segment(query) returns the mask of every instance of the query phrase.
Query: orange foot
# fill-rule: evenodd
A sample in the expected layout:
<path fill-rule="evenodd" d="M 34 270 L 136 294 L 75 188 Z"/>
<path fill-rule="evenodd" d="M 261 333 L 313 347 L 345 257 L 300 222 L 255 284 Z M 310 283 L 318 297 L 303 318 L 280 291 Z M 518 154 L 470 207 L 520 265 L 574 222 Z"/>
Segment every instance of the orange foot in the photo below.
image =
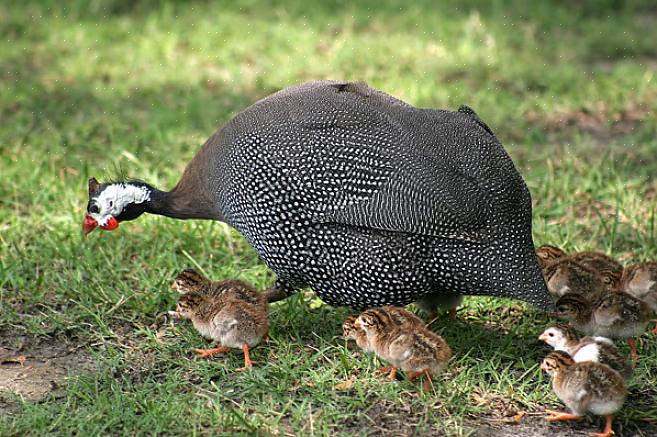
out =
<path fill-rule="evenodd" d="M 628 343 L 630 347 L 630 351 L 632 360 L 632 368 L 635 369 L 638 361 L 638 353 L 636 347 L 636 343 L 635 339 L 632 337 L 628 339 Z"/>
<path fill-rule="evenodd" d="M 193 349 L 194 352 L 196 352 L 198 358 L 206 358 L 211 357 L 216 354 L 222 353 L 226 353 L 230 351 L 230 348 L 222 346 L 219 346 L 219 347 L 211 349 Z"/>
<path fill-rule="evenodd" d="M 423 384 L 423 391 L 427 392 L 431 390 L 431 385 L 432 379 L 428 369 L 424 369 L 420 371 L 411 371 L 407 373 L 407 375 L 408 379 L 412 381 L 413 380 L 421 376 L 426 376 L 426 378 Z"/>
<path fill-rule="evenodd" d="M 560 412 L 551 410 L 545 410 L 548 415 L 545 419 L 549 421 L 561 421 L 578 420 L 582 420 L 584 416 L 579 416 L 567 413 Z"/>
<path fill-rule="evenodd" d="M 612 429 L 612 416 L 610 416 L 612 415 L 606 416 L 606 423 L 605 428 L 602 433 L 591 433 L 591 436 L 596 437 L 610 437 L 614 435 L 615 434 Z"/>
<path fill-rule="evenodd" d="M 383 373 L 385 373 L 389 372 L 388 377 L 389 380 L 394 381 L 396 380 L 396 368 L 392 367 L 382 367 L 376 370 Z"/>
<path fill-rule="evenodd" d="M 245 371 L 250 369 L 253 365 L 253 363 L 250 358 L 250 354 L 249 347 L 247 343 L 243 343 L 242 349 L 244 354 L 244 363 L 245 363 L 244 367 L 236 369 L 236 371 Z"/>

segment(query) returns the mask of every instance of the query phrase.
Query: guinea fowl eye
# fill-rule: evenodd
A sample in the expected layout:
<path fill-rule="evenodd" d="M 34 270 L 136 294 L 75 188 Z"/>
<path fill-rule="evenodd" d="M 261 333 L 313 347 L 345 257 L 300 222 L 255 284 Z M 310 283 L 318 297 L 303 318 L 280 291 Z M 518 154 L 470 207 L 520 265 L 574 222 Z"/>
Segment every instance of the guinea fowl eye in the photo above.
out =
<path fill-rule="evenodd" d="M 113 207 L 113 201 L 111 201 L 110 200 L 109 205 L 110 208 Z"/>

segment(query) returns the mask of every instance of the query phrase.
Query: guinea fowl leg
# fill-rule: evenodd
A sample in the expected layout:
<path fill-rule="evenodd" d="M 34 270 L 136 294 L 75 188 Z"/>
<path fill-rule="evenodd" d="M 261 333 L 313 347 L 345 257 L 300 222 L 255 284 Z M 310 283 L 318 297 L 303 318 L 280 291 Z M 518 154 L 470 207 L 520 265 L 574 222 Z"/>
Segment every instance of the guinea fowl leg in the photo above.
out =
<path fill-rule="evenodd" d="M 269 303 L 277 302 L 278 301 L 283 300 L 295 293 L 295 290 L 290 287 L 286 285 L 281 281 L 277 280 L 273 286 L 265 290 L 263 293 Z"/>
<path fill-rule="evenodd" d="M 250 354 L 249 347 L 247 343 L 243 343 L 242 349 L 244 354 L 244 363 L 245 363 L 244 367 L 236 369 L 236 371 L 243 371 L 247 370 L 251 368 L 253 363 L 250 358 Z"/>
<path fill-rule="evenodd" d="M 610 437 L 614 435 L 614 433 L 612 429 L 612 416 L 607 414 L 606 419 L 606 424 L 604 429 L 602 433 L 591 433 L 591 436 L 596 437 Z"/>
<path fill-rule="evenodd" d="M 638 359 L 638 355 L 636 347 L 636 343 L 634 337 L 632 337 L 628 339 L 628 343 L 630 347 L 630 351 L 632 360 L 632 367 L 635 368 L 637 364 Z"/>
<path fill-rule="evenodd" d="M 219 346 L 219 347 L 211 349 L 193 349 L 194 352 L 196 352 L 198 358 L 207 358 L 219 353 L 226 353 L 230 351 L 231 349 L 227 347 L 223 346 Z"/>
<path fill-rule="evenodd" d="M 551 410 L 545 410 L 548 415 L 545 419 L 549 421 L 559 421 L 578 420 L 582 420 L 584 416 L 579 416 L 567 413 L 560 412 Z"/>

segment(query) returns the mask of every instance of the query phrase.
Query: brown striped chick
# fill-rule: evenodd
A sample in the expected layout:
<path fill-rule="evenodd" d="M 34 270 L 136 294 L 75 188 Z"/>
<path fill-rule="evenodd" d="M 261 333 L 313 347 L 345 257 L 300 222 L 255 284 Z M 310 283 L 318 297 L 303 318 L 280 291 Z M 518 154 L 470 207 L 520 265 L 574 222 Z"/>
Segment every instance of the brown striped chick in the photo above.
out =
<path fill-rule="evenodd" d="M 243 281 L 232 279 L 225 279 L 217 281 L 211 281 L 192 269 L 185 269 L 176 277 L 173 283 L 172 288 L 183 294 L 191 292 L 195 292 L 217 296 L 223 295 L 228 292 L 242 300 L 258 307 L 268 309 L 268 301 L 262 293 L 258 293 L 255 288 Z"/>
<path fill-rule="evenodd" d="M 624 272 L 621 282 L 620 289 L 625 292 L 643 301 L 650 307 L 653 312 L 657 312 L 657 262 L 644 262 L 630 265 Z M 657 324 L 652 332 L 657 334 Z"/>
<path fill-rule="evenodd" d="M 174 283 L 180 293 L 184 293 L 180 297 L 175 311 L 169 312 L 172 316 L 191 320 L 194 326 L 200 334 L 219 343 L 218 347 L 211 349 L 194 349 L 198 357 L 204 358 L 219 353 L 226 353 L 232 348 L 241 348 L 244 353 L 245 367 L 237 370 L 243 370 L 252 367 L 252 362 L 250 358 L 250 349 L 268 337 L 268 306 L 265 299 L 252 288 L 243 282 L 230 280 L 211 282 L 200 281 L 198 277 L 191 281 L 189 271 L 185 271 L 178 277 Z"/>
<path fill-rule="evenodd" d="M 607 365 L 618 372 L 626 381 L 631 377 L 633 370 L 631 365 L 625 356 L 619 351 L 611 340 L 605 337 L 579 337 L 574 328 L 561 324 L 547 328 L 539 337 L 539 341 L 540 339 L 558 351 L 563 351 L 569 354 L 575 362 L 593 361 Z"/>
<path fill-rule="evenodd" d="M 556 303 L 558 315 L 572 322 L 575 328 L 589 335 L 628 340 L 634 367 L 638 359 L 634 337 L 641 335 L 645 331 L 650 318 L 650 309 L 646 304 L 630 295 L 622 292 L 604 291 L 599 295 L 591 298 L 573 293 L 569 293 L 560 298 Z"/>
<path fill-rule="evenodd" d="M 586 295 L 590 295 L 606 287 L 602 275 L 591 268 L 583 265 L 567 257 L 562 257 L 556 259 L 548 264 L 543 270 L 543 274 L 549 291 L 552 297 L 556 300 L 567 293 L 574 293 Z"/>
<path fill-rule="evenodd" d="M 612 429 L 612 417 L 623 405 L 626 395 L 626 387 L 623 379 L 618 372 L 603 364 L 592 361 L 576 362 L 565 351 L 553 351 L 542 361 L 541 368 L 552 377 L 552 386 L 555 393 L 567 406 L 571 413 L 566 413 L 548 410 L 546 419 L 551 421 L 582 420 L 587 413 L 606 417 L 605 427 L 603 433 L 590 433 L 596 437 L 610 437 L 615 434 Z"/>
<path fill-rule="evenodd" d="M 405 329 L 413 330 L 416 326 L 423 328 L 425 325 L 422 319 L 400 307 L 392 306 L 385 306 L 378 308 L 378 311 L 387 315 L 395 326 Z M 348 340 L 354 340 L 361 349 L 367 352 L 374 352 L 368 343 L 367 335 L 364 330 L 355 327 L 355 321 L 358 316 L 351 316 L 344 321 L 343 326 L 343 337 Z M 379 372 L 389 373 L 389 378 L 393 381 L 396 377 L 396 368 L 388 366 L 379 368 Z"/>
<path fill-rule="evenodd" d="M 425 390 L 429 389 L 432 375 L 440 373 L 451 356 L 451 350 L 442 337 L 431 331 L 423 325 L 413 324 L 404 326 L 397 323 L 394 315 L 387 311 L 385 308 L 368 310 L 359 315 L 354 324 L 356 328 L 365 331 L 370 349 L 380 358 L 390 363 L 392 369 L 390 377 L 394 378 L 394 370 L 399 368 L 407 373 L 408 378 L 412 380 L 423 375 L 427 377 L 423 386 Z M 409 314 L 406 310 L 396 311 L 396 315 L 403 315 L 402 311 Z"/>
<path fill-rule="evenodd" d="M 616 280 L 615 286 L 619 284 L 624 270 L 623 265 L 611 257 L 601 252 L 593 251 L 584 251 L 575 253 L 569 256 L 569 258 L 585 266 L 593 269 L 599 272 L 607 272 L 608 275 Z"/>
<path fill-rule="evenodd" d="M 535 249 L 536 257 L 539 265 L 541 269 L 545 269 L 545 267 L 553 261 L 559 258 L 566 257 L 567 255 L 563 250 L 555 246 L 547 244 L 545 244 Z"/>
<path fill-rule="evenodd" d="M 452 321 L 456 320 L 456 309 L 463 303 L 464 297 L 462 294 L 448 294 L 430 293 L 413 302 L 417 307 L 428 314 L 430 320 L 436 318 L 439 310 L 447 310 Z"/>
<path fill-rule="evenodd" d="M 358 316 L 349 316 L 344 322 L 342 326 L 343 330 L 343 338 L 347 340 L 354 340 L 359 348 L 366 352 L 371 352 L 367 338 L 367 334 L 361 329 L 355 328 L 355 322 Z"/>

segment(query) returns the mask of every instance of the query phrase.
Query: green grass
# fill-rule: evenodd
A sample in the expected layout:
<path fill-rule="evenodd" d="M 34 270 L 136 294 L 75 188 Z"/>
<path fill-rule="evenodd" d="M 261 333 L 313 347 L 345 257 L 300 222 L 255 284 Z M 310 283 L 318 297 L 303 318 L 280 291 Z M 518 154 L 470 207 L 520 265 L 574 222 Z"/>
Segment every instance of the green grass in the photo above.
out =
<path fill-rule="evenodd" d="M 627 262 L 657 258 L 655 203 L 657 196 L 657 97 L 657 13 L 648 1 L 508 1 L 396 2 L 384 0 L 361 2 L 208 2 L 119 1 L 1 2 L 0 16 L 0 346 L 14 336 L 72 340 L 85 345 L 94 358 L 97 371 L 70 378 L 63 393 L 39 403 L 22 402 L 13 414 L 0 414 L 0 435 L 237 434 L 393 434 L 416 432 L 455 435 L 471 435 L 478 419 L 520 410 L 536 411 L 560 405 L 536 365 L 544 352 L 535 339 L 549 320 L 521 304 L 485 298 L 469 298 L 457 324 L 442 318 L 432 325 L 452 346 L 456 356 L 452 367 L 435 384 L 435 393 L 423 394 L 411 382 L 386 383 L 373 357 L 348 349 L 339 336 L 341 322 L 349 311 L 321 305 L 312 296 L 299 296 L 271 306 L 272 343 L 253 351 L 258 365 L 252 372 L 238 373 L 240 353 L 211 361 L 194 360 L 188 349 L 206 344 L 187 323 L 169 324 L 163 315 L 176 304 L 169 286 L 176 273 L 187 266 L 199 266 L 215 278 L 238 277 L 264 289 L 274 279 L 240 235 L 223 224 L 144 217 L 113 232 L 95 232 L 83 243 L 79 234 L 86 204 L 86 177 L 108 178 L 127 173 L 166 189 L 173 186 L 198 147 L 215 129 L 257 99 L 286 86 L 313 79 L 359 79 L 416 105 L 453 109 L 464 103 L 476 109 L 506 146 L 530 187 L 534 202 L 534 233 L 537 243 L 550 242 L 568 249 L 600 249 Z M 617 419 L 626 430 L 657 422 L 656 368 L 657 340 L 647 334 L 640 339 L 641 361 L 631 388 L 631 397 Z M 337 385 L 353 379 L 351 389 Z"/>

